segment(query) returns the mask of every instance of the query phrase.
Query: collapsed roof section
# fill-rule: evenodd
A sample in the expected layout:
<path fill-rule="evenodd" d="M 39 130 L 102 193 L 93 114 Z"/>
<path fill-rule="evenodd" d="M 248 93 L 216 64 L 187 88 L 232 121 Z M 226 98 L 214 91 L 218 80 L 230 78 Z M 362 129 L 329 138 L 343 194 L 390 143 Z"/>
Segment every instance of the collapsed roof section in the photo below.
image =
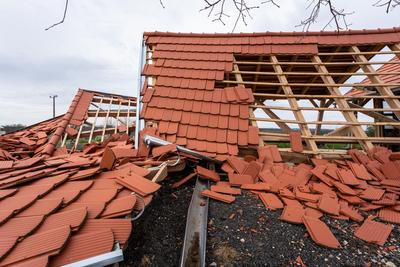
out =
<path fill-rule="evenodd" d="M 147 79 L 142 92 L 143 98 L 142 118 L 158 127 L 159 133 L 169 140 L 192 149 L 213 154 L 237 154 L 238 149 L 254 144 L 253 136 L 259 134 L 260 146 L 267 142 L 288 142 L 292 131 L 299 131 L 306 147 L 302 152 L 310 154 L 337 154 L 346 151 L 327 149 L 325 144 L 332 143 L 332 147 L 358 143 L 365 149 L 371 149 L 374 144 L 400 143 L 399 136 L 386 137 L 378 129 L 373 136 L 367 136 L 365 130 L 367 125 L 400 127 L 400 96 L 396 96 L 391 89 L 400 83 L 384 80 L 385 76 L 399 74 L 392 70 L 379 74 L 375 69 L 381 65 L 399 65 L 399 60 L 378 59 L 383 56 L 400 54 L 400 28 L 341 32 L 223 34 L 197 34 L 153 32 L 144 34 L 146 49 L 146 62 L 143 72 Z M 345 95 L 349 89 L 361 85 L 362 78 L 369 78 L 372 82 L 363 86 L 376 89 L 376 95 Z M 233 90 L 248 92 L 251 88 L 253 103 L 232 98 L 233 103 L 219 97 Z M 250 106 L 247 123 L 244 127 L 245 113 L 239 111 L 246 105 Z M 246 143 L 243 137 L 248 132 Z"/>
<path fill-rule="evenodd" d="M 74 151 L 76 150 L 81 151 L 85 145 L 94 141 L 98 142 L 102 142 L 112 135 L 117 133 L 130 135 L 134 132 L 136 115 L 136 98 L 119 95 L 79 89 L 72 102 L 68 110 L 65 114 L 54 119 L 48 120 L 13 133 L 5 135 L 0 137 L 0 148 L 4 150 L 0 156 L 5 159 L 9 159 L 13 156 L 20 159 L 37 155 L 43 155 L 52 156 L 57 150 L 62 154 L 64 150 Z M 12 154 L 7 154 L 8 150 Z"/>

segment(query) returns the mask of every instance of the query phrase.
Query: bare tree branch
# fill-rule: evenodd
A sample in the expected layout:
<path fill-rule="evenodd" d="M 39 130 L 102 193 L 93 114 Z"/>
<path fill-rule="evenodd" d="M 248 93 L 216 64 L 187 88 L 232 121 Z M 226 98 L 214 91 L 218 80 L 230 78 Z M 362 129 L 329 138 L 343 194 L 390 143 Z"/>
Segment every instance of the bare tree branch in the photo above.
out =
<path fill-rule="evenodd" d="M 379 0 L 373 4 L 373 6 L 378 7 L 386 7 L 386 13 L 388 13 L 396 7 L 400 5 L 400 0 Z"/>
<path fill-rule="evenodd" d="M 65 5 L 64 12 L 62 20 L 56 23 L 45 29 L 46 31 L 54 27 L 63 23 L 64 23 L 66 16 L 66 15 L 68 8 L 69 0 L 66 0 Z"/>
<path fill-rule="evenodd" d="M 165 10 L 165 4 L 164 6 L 163 0 L 159 0 L 159 2 L 163 9 L 164 8 Z"/>
<path fill-rule="evenodd" d="M 260 3 L 258 4 L 251 5 L 248 3 L 252 1 L 249 0 L 202 0 L 205 2 L 205 6 L 199 11 L 208 11 L 208 16 L 209 18 L 212 14 L 215 18 L 211 21 L 218 21 L 225 25 L 225 19 L 231 16 L 225 12 L 225 7 L 228 3 L 234 8 L 235 16 L 235 20 L 232 32 L 235 30 L 240 20 L 242 21 L 244 25 L 247 25 L 247 20 L 248 18 L 252 19 L 251 10 L 259 8 L 263 4 L 270 3 L 277 7 L 281 7 L 276 3 L 276 0 L 256 1 Z"/>
<path fill-rule="evenodd" d="M 331 16 L 328 22 L 324 26 L 322 30 L 324 30 L 333 23 L 335 27 L 338 32 L 341 30 L 347 29 L 350 25 L 346 19 L 347 16 L 352 14 L 355 12 L 347 12 L 343 9 L 338 9 L 332 4 L 332 0 L 312 0 L 306 9 L 311 9 L 310 15 L 306 19 L 301 21 L 301 23 L 296 27 L 302 27 L 303 31 L 307 31 L 310 29 L 311 25 L 317 22 L 322 8 L 327 8 L 330 15 Z"/>

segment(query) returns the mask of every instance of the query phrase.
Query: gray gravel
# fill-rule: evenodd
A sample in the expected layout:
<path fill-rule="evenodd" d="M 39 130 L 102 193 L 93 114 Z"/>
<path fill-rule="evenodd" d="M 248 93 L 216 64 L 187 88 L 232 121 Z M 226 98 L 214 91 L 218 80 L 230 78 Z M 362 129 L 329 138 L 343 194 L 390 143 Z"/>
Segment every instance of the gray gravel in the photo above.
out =
<path fill-rule="evenodd" d="M 210 202 L 207 247 L 207 263 L 212 266 L 282 266 L 295 265 L 295 260 L 299 255 L 307 266 L 363 266 L 368 263 L 374 266 L 400 266 L 400 251 L 399 247 L 400 233 L 399 226 L 395 226 L 388 240 L 383 247 L 369 244 L 358 239 L 353 234 L 356 222 L 332 219 L 326 216 L 322 217 L 342 245 L 343 249 L 337 250 L 322 247 L 315 244 L 309 236 L 304 226 L 291 224 L 279 220 L 281 211 L 270 211 L 251 193 L 243 191 L 243 195 L 239 196 L 234 203 L 228 204 L 211 200 Z M 396 246 L 394 250 L 389 251 L 387 247 Z"/>

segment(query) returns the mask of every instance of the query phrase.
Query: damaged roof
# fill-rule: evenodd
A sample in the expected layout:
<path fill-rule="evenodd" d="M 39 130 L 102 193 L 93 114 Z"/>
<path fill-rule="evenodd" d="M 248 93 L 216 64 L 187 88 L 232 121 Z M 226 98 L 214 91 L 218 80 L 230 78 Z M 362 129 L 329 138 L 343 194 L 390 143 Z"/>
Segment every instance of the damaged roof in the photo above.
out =
<path fill-rule="evenodd" d="M 337 142 L 359 143 L 364 149 L 372 149 L 373 143 L 388 142 L 398 142 L 397 138 L 389 139 L 368 137 L 362 128 L 367 122 L 358 121 L 352 110 L 364 106 L 357 107 L 348 103 L 354 98 L 363 96 L 371 97 L 365 94 L 347 93 L 348 99 L 330 97 L 341 93 L 338 87 L 354 87 L 346 81 L 361 68 L 367 75 L 372 75 L 368 60 L 372 59 L 375 54 L 379 54 L 384 47 L 391 47 L 394 54 L 398 53 L 397 45 L 400 40 L 400 28 L 385 29 L 335 32 L 299 32 L 220 34 L 174 33 L 166 32 L 145 32 L 146 60 L 142 73 L 146 78 L 141 94 L 143 104 L 140 115 L 148 124 L 156 127 L 161 137 L 169 141 L 210 155 L 222 158 L 227 155 L 237 155 L 241 148 L 256 147 L 265 141 L 290 141 L 291 131 L 299 131 L 301 140 L 307 146 L 299 152 L 311 154 L 318 154 L 324 152 L 316 143 Z M 338 138 L 334 135 L 322 136 L 320 129 L 323 124 L 346 128 L 349 124 L 353 136 L 342 137 Z M 322 120 L 325 109 L 329 109 L 331 105 L 345 118 L 343 122 L 326 122 Z M 400 85 L 400 81 L 387 78 L 367 85 L 378 87 Z M 260 124 L 269 122 L 281 128 L 281 132 L 264 132 L 259 131 Z M 289 100 L 287 107 L 276 107 L 264 103 L 265 100 Z M 279 110 L 292 111 L 295 119 L 283 119 L 273 110 Z M 319 112 L 318 121 L 311 120 L 303 114 L 303 110 Z M 389 100 L 390 106 L 395 113 L 400 106 L 398 99 Z M 302 107 L 299 102 L 302 99 L 313 101 L 313 107 Z M 392 93 L 383 88 L 380 92 L 383 97 L 387 96 L 393 98 Z M 255 116 L 255 109 L 263 110 L 268 117 Z M 384 121 L 395 125 L 398 120 Z M 297 129 L 287 125 L 299 124 Z M 394 65 L 399 66 L 398 61 L 393 61 Z M 312 132 L 312 127 L 318 130 Z M 297 95 L 293 99 L 290 95 Z"/>

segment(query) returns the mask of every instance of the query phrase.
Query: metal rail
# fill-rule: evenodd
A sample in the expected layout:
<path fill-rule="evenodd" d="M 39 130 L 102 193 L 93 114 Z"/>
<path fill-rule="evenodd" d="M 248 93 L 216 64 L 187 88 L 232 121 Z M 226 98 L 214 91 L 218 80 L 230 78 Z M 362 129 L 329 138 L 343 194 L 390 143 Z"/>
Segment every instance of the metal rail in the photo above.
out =
<path fill-rule="evenodd" d="M 192 196 L 190 205 L 188 210 L 185 233 L 180 265 L 181 267 L 192 266 L 197 266 L 204 267 L 206 264 L 205 258 L 206 254 L 207 223 L 208 217 L 208 199 L 200 195 L 202 191 L 208 188 L 208 181 L 197 178 L 195 188 Z"/>
<path fill-rule="evenodd" d="M 220 161 L 210 157 L 204 155 L 200 153 L 186 148 L 178 145 L 176 146 L 178 151 L 184 153 L 191 155 L 201 160 L 205 160 L 211 162 L 221 165 L 224 163 Z M 151 146 L 158 146 L 172 144 L 172 143 L 156 137 L 148 135 L 144 135 L 144 141 L 146 145 Z"/>

